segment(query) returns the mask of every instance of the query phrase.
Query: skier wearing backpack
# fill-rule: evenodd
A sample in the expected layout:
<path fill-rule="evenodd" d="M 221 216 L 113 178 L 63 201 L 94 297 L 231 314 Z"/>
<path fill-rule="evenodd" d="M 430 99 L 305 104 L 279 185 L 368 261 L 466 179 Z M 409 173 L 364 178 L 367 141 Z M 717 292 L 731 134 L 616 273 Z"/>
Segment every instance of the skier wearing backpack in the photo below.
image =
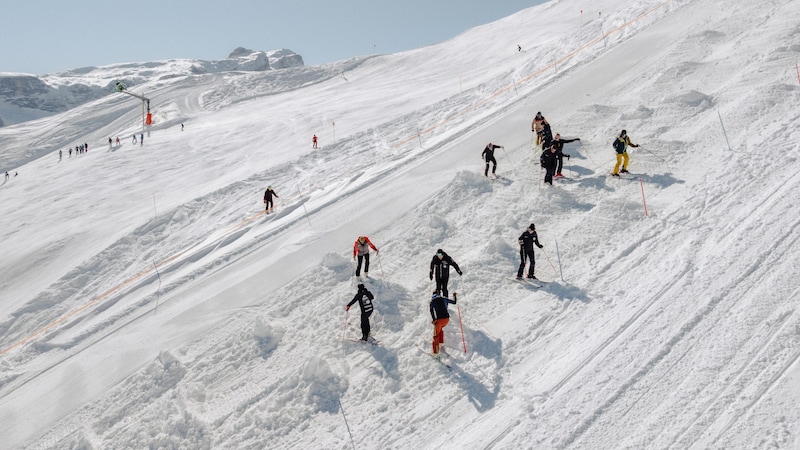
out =
<path fill-rule="evenodd" d="M 435 357 L 439 354 L 440 345 L 444 344 L 444 328 L 449 322 L 450 317 L 447 308 L 449 304 L 457 304 L 457 293 L 454 292 L 454 296 L 452 300 L 444 296 L 440 295 L 438 291 L 434 291 L 432 295 L 429 307 L 434 327 L 434 331 L 432 343 L 432 352 Z"/>
<path fill-rule="evenodd" d="M 368 277 L 369 263 L 369 249 L 372 248 L 378 255 L 379 251 L 374 245 L 367 236 L 359 236 L 353 246 L 353 259 L 357 259 L 357 266 L 355 276 L 359 278 L 363 260 L 364 264 L 364 273 L 366 277 Z"/>
<path fill-rule="evenodd" d="M 544 129 L 544 125 L 548 123 L 546 119 L 541 112 L 537 112 L 531 124 L 532 132 L 537 133 L 537 138 L 536 143 L 538 146 L 541 142 L 542 133 Z"/>
<path fill-rule="evenodd" d="M 612 176 L 619 177 L 619 172 L 628 173 L 627 166 L 629 161 L 629 157 L 627 153 L 627 147 L 638 147 L 639 145 L 632 143 L 624 128 L 615 140 L 613 146 L 617 154 L 616 157 L 616 164 L 612 173 Z M 620 171 L 620 164 L 622 168 Z"/>
<path fill-rule="evenodd" d="M 436 284 L 436 291 L 446 297 L 448 296 L 449 267 L 451 266 L 455 269 L 459 276 L 461 276 L 462 272 L 459 267 L 453 259 L 441 249 L 438 249 L 436 253 L 433 257 L 430 266 L 429 278 L 433 280 L 435 274 Z"/>
<path fill-rule="evenodd" d="M 521 262 L 517 274 L 517 279 L 521 281 L 523 274 L 527 257 L 530 261 L 527 278 L 535 280 L 537 279 L 534 274 L 535 268 L 535 260 L 533 248 L 534 244 L 540 249 L 544 247 L 538 241 L 538 236 L 535 230 L 535 224 L 531 223 L 518 239 L 520 247 L 520 254 Z"/>
<path fill-rule="evenodd" d="M 370 327 L 369 318 L 374 309 L 373 303 L 374 297 L 372 293 L 366 288 L 364 284 L 358 284 L 358 290 L 353 299 L 347 304 L 346 308 L 347 312 L 355 302 L 358 302 L 361 310 L 361 326 L 362 334 L 361 341 L 368 341 L 371 329 Z"/>
<path fill-rule="evenodd" d="M 552 187 L 553 181 L 553 177 L 556 171 L 558 160 L 556 153 L 556 148 L 552 146 L 543 151 L 540 157 L 540 161 L 541 167 L 545 168 L 546 172 L 544 182 L 550 184 Z"/>
<path fill-rule="evenodd" d="M 482 153 L 481 157 L 485 162 L 485 171 L 484 175 L 488 178 L 488 174 L 490 162 L 493 163 L 492 174 L 494 175 L 496 171 L 497 164 L 496 160 L 494 156 L 494 150 L 497 148 L 505 148 L 500 145 L 493 145 L 490 141 Z"/>
<path fill-rule="evenodd" d="M 554 140 L 552 141 L 552 145 L 556 150 L 557 164 L 555 176 L 556 178 L 563 177 L 562 173 L 563 163 L 563 157 L 565 156 L 569 159 L 571 156 L 562 152 L 564 144 L 573 142 L 580 141 L 580 138 L 570 139 L 564 139 L 562 140 L 559 133 L 556 133 Z"/>
<path fill-rule="evenodd" d="M 264 194 L 264 202 L 266 206 L 265 211 L 269 212 L 273 207 L 273 197 L 278 198 L 280 198 L 279 197 L 269 185 Z"/>

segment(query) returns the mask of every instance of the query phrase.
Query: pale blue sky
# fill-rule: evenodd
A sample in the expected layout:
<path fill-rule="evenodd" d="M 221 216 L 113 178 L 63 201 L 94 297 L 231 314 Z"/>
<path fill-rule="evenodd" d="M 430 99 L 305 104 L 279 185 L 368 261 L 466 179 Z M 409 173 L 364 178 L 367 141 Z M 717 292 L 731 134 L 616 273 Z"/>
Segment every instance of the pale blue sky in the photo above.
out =
<path fill-rule="evenodd" d="M 188 58 L 211 60 L 223 59 L 235 48 L 240 46 L 256 50 L 287 48 L 301 55 L 308 66 L 362 55 L 403 51 L 447 40 L 474 26 L 490 22 L 544 2 L 540 0 L 408 0 L 393 1 L 373 0 L 263 0 L 194 0 L 137 0 L 122 2 L 91 0 L 64 1 L 58 0 L 2 1 L 0 10 L 4 19 L 0 32 L 0 72 L 22 72 L 40 75 L 88 66 L 98 66 L 116 63 Z"/>

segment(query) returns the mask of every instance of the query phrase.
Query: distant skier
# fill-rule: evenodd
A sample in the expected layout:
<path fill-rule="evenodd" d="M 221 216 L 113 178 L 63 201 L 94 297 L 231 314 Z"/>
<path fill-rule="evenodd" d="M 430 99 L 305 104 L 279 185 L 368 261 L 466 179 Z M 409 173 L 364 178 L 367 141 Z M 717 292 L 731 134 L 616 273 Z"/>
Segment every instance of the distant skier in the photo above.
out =
<path fill-rule="evenodd" d="M 108 140 L 109 149 L 111 149 L 113 145 L 113 141 L 111 137 L 109 137 Z"/>
<path fill-rule="evenodd" d="M 84 150 L 87 154 L 88 152 L 88 147 L 89 149 L 88 143 L 85 143 L 84 146 Z"/>
<path fill-rule="evenodd" d="M 544 248 L 538 241 L 538 236 L 535 228 L 535 224 L 531 223 L 518 239 L 520 247 L 520 254 L 521 262 L 517 274 L 517 279 L 522 279 L 523 274 L 526 262 L 526 258 L 530 260 L 530 263 L 527 275 L 527 279 L 537 279 L 534 274 L 535 270 L 535 260 L 533 248 L 534 244 L 539 248 Z"/>
<path fill-rule="evenodd" d="M 494 150 L 498 148 L 505 148 L 500 145 L 493 145 L 490 141 L 483 151 L 481 156 L 485 163 L 485 171 L 484 175 L 488 178 L 488 174 L 490 162 L 493 164 L 492 171 L 493 176 L 496 171 L 497 164 L 496 160 L 494 156 Z"/>
<path fill-rule="evenodd" d="M 461 276 L 462 272 L 454 260 L 446 253 L 442 249 L 438 249 L 436 253 L 433 257 L 430 266 L 429 278 L 433 280 L 435 274 L 436 286 L 436 291 L 446 297 L 448 296 L 449 267 L 451 266 L 455 269 L 459 276 Z"/>
<path fill-rule="evenodd" d="M 350 307 L 356 302 L 358 302 L 361 310 L 361 326 L 362 334 L 361 341 L 368 341 L 371 329 L 370 327 L 369 318 L 374 309 L 373 303 L 374 297 L 372 293 L 366 288 L 364 284 L 358 284 L 358 290 L 353 299 L 347 304 L 346 308 L 349 312 Z"/>
<path fill-rule="evenodd" d="M 144 137 L 143 133 L 140 133 L 140 146 L 143 146 L 144 138 Z"/>
<path fill-rule="evenodd" d="M 59 150 L 59 161 L 63 160 L 62 159 L 62 150 Z"/>
<path fill-rule="evenodd" d="M 550 124 L 544 121 L 542 132 L 541 130 L 540 136 L 541 146 L 542 150 L 549 148 L 551 145 L 553 140 L 553 136 Z"/>
<path fill-rule="evenodd" d="M 434 327 L 434 332 L 432 342 L 432 352 L 436 357 L 439 353 L 440 345 L 444 345 L 444 328 L 449 322 L 450 316 L 448 310 L 448 304 L 457 304 L 457 294 L 455 292 L 452 300 L 444 296 L 440 295 L 438 291 L 434 291 L 431 298 L 429 306 L 431 316 Z"/>
<path fill-rule="evenodd" d="M 368 278 L 369 262 L 369 255 L 370 257 L 369 249 L 372 248 L 378 255 L 379 251 L 374 245 L 367 236 L 359 236 L 354 243 L 353 250 L 353 259 L 357 259 L 357 266 L 355 276 L 359 278 L 363 260 L 364 266 L 364 275 Z"/>
<path fill-rule="evenodd" d="M 116 138 L 115 144 L 116 142 L 116 146 L 119 146 L 120 144 L 120 140 L 118 136 Z"/>
<path fill-rule="evenodd" d="M 268 186 L 264 194 L 265 211 L 269 212 L 269 211 L 273 209 L 273 197 L 278 198 L 279 197 L 272 188 L 271 186 Z"/>
<path fill-rule="evenodd" d="M 556 171 L 558 160 L 556 153 L 556 147 L 550 146 L 542 152 L 540 159 L 541 165 L 546 171 L 544 182 L 553 185 L 553 177 Z"/>
<path fill-rule="evenodd" d="M 69 155 L 67 156 L 71 158 L 72 154 L 72 148 L 71 146 L 68 150 L 69 154 Z"/>
<path fill-rule="evenodd" d="M 316 135 L 314 134 L 312 138 L 312 147 L 313 149 L 317 149 L 318 147 L 318 139 Z"/>
<path fill-rule="evenodd" d="M 132 143 L 135 144 L 137 143 L 137 139 L 135 134 L 133 134 L 132 137 Z"/>
<path fill-rule="evenodd" d="M 5 180 L 7 181 L 10 177 L 9 173 L 7 172 L 9 171 L 5 171 Z"/>
<path fill-rule="evenodd" d="M 184 125 L 185 124 L 181 123 L 181 131 L 184 131 Z"/>
<path fill-rule="evenodd" d="M 557 165 L 555 176 L 556 178 L 563 177 L 562 173 L 563 163 L 563 157 L 565 156 L 569 159 L 571 156 L 562 152 L 564 144 L 573 142 L 580 141 L 580 138 L 570 139 L 561 139 L 559 133 L 556 133 L 555 137 L 551 144 L 556 149 Z"/>
<path fill-rule="evenodd" d="M 612 176 L 619 176 L 619 172 L 628 173 L 627 167 L 629 162 L 629 157 L 627 153 L 627 147 L 638 147 L 639 145 L 632 143 L 624 128 L 614 142 L 613 146 L 617 154 L 616 157 L 616 164 L 612 173 Z M 620 164 L 622 168 L 620 169 Z"/>

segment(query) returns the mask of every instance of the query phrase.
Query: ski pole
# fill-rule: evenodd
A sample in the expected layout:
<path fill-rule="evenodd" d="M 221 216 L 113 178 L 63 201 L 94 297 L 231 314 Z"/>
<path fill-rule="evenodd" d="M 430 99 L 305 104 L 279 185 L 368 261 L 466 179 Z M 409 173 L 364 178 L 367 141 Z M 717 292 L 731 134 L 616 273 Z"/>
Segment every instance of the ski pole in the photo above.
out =
<path fill-rule="evenodd" d="M 342 338 L 342 342 L 344 342 L 346 329 L 348 321 L 348 319 L 349 309 L 346 309 L 345 319 L 343 327 Z"/>
<path fill-rule="evenodd" d="M 558 245 L 557 240 L 555 240 L 556 247 L 558 260 L 559 266 L 559 270 L 561 277 L 561 281 L 564 282 L 563 273 L 560 256 L 560 253 Z"/>
<path fill-rule="evenodd" d="M 465 354 L 467 353 L 467 352 L 464 333 L 463 328 L 463 324 L 461 316 L 460 307 L 461 306 L 457 306 L 457 310 L 459 318 L 459 322 L 461 333 L 463 349 Z"/>
<path fill-rule="evenodd" d="M 554 265 L 549 257 L 548 253 L 544 250 L 542 248 L 542 250 L 546 257 L 549 263 L 553 269 L 556 274 L 557 275 L 558 275 L 558 271 L 556 270 Z"/>
<path fill-rule="evenodd" d="M 380 256 L 379 252 L 375 254 L 378 258 L 379 267 L 381 272 L 382 279 L 384 280 L 384 287 L 386 278 L 382 268 L 382 265 Z"/>

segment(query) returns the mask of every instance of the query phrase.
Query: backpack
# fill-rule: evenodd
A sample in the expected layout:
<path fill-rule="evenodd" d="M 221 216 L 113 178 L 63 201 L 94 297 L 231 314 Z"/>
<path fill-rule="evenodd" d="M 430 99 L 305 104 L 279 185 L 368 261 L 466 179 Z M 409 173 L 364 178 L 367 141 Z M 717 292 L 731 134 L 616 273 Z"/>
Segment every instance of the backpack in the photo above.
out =
<path fill-rule="evenodd" d="M 623 152 L 625 148 L 625 143 L 622 139 L 618 138 L 616 138 L 612 145 L 615 150 L 619 153 Z"/>

